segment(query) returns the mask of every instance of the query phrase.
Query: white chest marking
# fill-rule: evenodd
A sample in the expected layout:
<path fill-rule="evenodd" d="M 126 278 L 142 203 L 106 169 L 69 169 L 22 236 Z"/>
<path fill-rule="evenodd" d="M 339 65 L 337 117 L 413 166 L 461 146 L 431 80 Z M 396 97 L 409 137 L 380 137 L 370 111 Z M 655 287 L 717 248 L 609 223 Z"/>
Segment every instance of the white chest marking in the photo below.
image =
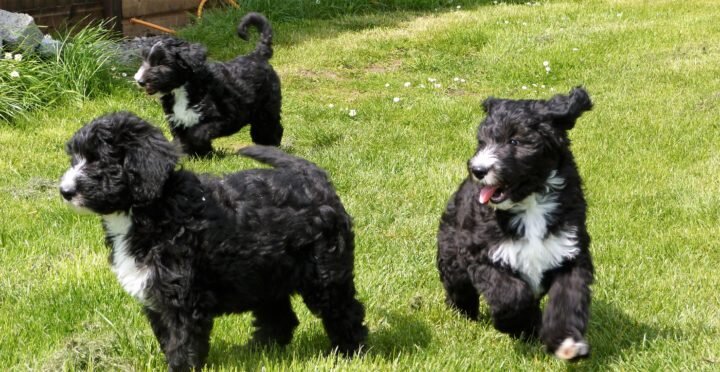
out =
<path fill-rule="evenodd" d="M 112 244 L 112 270 L 116 275 L 123 289 L 142 303 L 146 303 L 145 292 L 146 285 L 150 275 L 150 270 L 146 267 L 137 263 L 135 258 L 129 253 L 127 243 L 127 233 L 132 225 L 132 221 L 128 215 L 119 213 L 102 216 L 105 222 L 106 232 L 111 238 Z"/>
<path fill-rule="evenodd" d="M 543 290 L 541 283 L 544 272 L 560 266 L 564 260 L 573 258 L 578 254 L 577 233 L 573 227 L 547 236 L 547 217 L 558 205 L 553 193 L 549 194 L 532 194 L 522 201 L 513 206 L 511 210 L 519 212 L 511 221 L 513 227 L 524 226 L 524 236 L 519 239 L 510 239 L 503 241 L 491 255 L 491 259 L 495 262 L 506 264 L 519 273 L 538 296 Z M 552 186 L 562 187 L 560 182 L 555 179 L 547 181 L 553 182 Z"/>
<path fill-rule="evenodd" d="M 189 128 L 199 123 L 200 117 L 201 115 L 191 107 L 188 106 L 189 102 L 187 92 L 183 86 L 172 91 L 174 98 L 173 113 L 168 115 L 168 120 L 172 122 L 177 127 L 184 127 Z"/>

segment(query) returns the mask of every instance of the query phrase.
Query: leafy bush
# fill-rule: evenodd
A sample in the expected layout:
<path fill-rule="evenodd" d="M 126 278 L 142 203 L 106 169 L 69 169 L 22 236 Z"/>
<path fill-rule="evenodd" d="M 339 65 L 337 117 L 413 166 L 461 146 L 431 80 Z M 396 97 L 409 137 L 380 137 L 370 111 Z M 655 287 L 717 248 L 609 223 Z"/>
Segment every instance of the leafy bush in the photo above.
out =
<path fill-rule="evenodd" d="M 118 50 L 113 44 L 110 32 L 101 23 L 78 30 L 70 30 L 61 37 L 59 50 L 56 56 L 49 58 L 44 58 L 36 54 L 24 54 L 4 53 L 0 62 L 0 121 L 10 122 L 16 117 L 42 107 L 46 107 L 61 101 L 81 100 L 109 92 L 115 80 L 111 63 Z"/>

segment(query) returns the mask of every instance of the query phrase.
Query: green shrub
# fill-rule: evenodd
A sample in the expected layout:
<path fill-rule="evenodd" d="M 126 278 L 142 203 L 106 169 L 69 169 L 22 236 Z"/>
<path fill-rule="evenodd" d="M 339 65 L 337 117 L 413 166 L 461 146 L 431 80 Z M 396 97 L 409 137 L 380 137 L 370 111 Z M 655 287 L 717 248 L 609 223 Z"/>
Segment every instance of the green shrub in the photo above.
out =
<path fill-rule="evenodd" d="M 113 75 L 111 62 L 117 50 L 112 43 L 110 32 L 102 24 L 82 28 L 76 32 L 72 29 L 61 35 L 59 51 L 55 57 L 43 58 L 36 54 L 24 54 L 4 53 L 0 62 L 0 121 L 12 122 L 14 118 L 39 108 L 46 107 L 61 101 L 77 101 L 108 93 L 116 80 Z"/>

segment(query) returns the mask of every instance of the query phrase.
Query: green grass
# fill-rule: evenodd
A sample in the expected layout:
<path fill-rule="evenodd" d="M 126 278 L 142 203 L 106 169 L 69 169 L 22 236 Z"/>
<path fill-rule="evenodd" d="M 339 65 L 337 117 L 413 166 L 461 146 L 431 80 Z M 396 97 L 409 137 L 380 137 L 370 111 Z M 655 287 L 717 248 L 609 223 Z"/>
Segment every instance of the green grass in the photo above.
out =
<path fill-rule="evenodd" d="M 209 368 L 215 370 L 500 370 L 717 370 L 720 366 L 720 252 L 720 124 L 720 22 L 720 10 L 713 1 L 676 2 L 670 1 L 546 1 L 538 5 L 489 3 L 427 10 L 365 11 L 350 15 L 274 18 L 276 52 L 272 61 L 283 81 L 284 148 L 326 167 L 356 224 L 356 282 L 371 332 L 366 355 L 348 361 L 324 355 L 328 343 L 320 324 L 298 300 L 293 303 L 302 321 L 289 348 L 252 350 L 245 345 L 252 330 L 248 314 L 219 319 L 213 332 Z M 588 338 L 594 350 L 591 359 L 569 365 L 543 353 L 540 344 L 515 341 L 494 331 L 487 318 L 471 323 L 446 308 L 435 265 L 435 233 L 445 203 L 466 173 L 465 162 L 474 150 L 474 130 L 482 117 L 481 102 L 486 97 L 545 98 L 582 83 L 594 97 L 595 109 L 581 118 L 571 134 L 574 151 L 584 179 L 589 203 L 588 223 L 597 273 Z M 127 84 L 113 87 L 113 95 L 69 103 L 17 119 L 17 126 L 0 125 L 0 343 L 0 365 L 6 369 L 139 370 L 165 368 L 162 356 L 137 303 L 124 293 L 110 272 L 98 217 L 76 215 L 61 203 L 55 184 L 69 164 L 62 147 L 75 130 L 94 117 L 110 110 L 129 109 L 166 129 L 160 106 Z M 253 47 L 233 35 L 240 13 L 226 15 L 209 12 L 198 25 L 182 32 L 186 37 L 207 43 L 214 59 L 228 58 Z M 210 160 L 184 161 L 185 168 L 217 174 L 256 166 L 252 162 L 229 156 Z M 228 153 L 250 143 L 247 130 L 216 143 Z M 434 78 L 442 86 L 434 89 L 427 78 Z M 551 64 L 547 75 L 542 62 Z"/>
<path fill-rule="evenodd" d="M 57 55 L 50 57 L 43 57 L 34 53 L 5 52 L 0 60 L 0 122 L 12 122 L 16 118 L 38 109 L 50 107 L 70 101 L 80 101 L 110 92 L 117 81 L 110 62 L 117 51 L 111 42 L 111 34 L 101 23 L 81 29 L 70 29 L 58 37 L 60 42 Z"/>

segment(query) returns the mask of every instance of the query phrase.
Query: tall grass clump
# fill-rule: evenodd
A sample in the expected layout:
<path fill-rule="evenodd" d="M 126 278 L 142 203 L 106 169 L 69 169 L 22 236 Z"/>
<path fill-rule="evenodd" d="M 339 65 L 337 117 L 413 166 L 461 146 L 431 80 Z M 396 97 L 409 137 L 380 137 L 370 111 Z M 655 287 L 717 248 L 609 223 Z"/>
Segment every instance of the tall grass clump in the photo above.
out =
<path fill-rule="evenodd" d="M 34 110 L 50 106 L 59 102 L 78 101 L 108 93 L 116 80 L 113 74 L 112 62 L 118 50 L 113 43 L 111 34 L 101 23 L 78 30 L 71 29 L 61 35 L 57 54 L 52 57 L 43 57 L 34 53 L 18 53 L 4 52 L 0 61 L 0 121 L 11 122 L 18 116 L 24 115 Z"/>

